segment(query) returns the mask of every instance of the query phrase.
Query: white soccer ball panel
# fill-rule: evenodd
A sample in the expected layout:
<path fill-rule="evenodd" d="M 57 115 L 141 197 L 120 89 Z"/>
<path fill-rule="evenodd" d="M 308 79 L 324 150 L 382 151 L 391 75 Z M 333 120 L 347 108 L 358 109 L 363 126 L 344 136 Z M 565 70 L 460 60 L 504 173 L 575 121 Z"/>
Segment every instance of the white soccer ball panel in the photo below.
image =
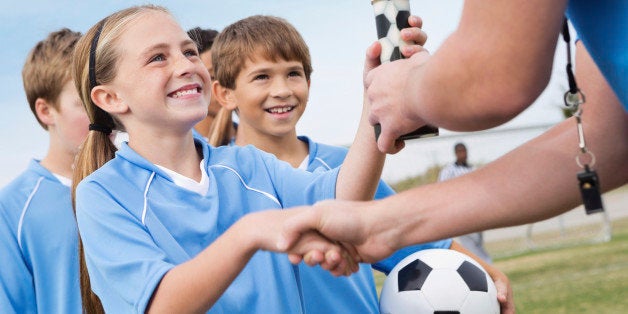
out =
<path fill-rule="evenodd" d="M 387 37 L 383 37 L 385 38 L 379 39 L 379 41 L 382 47 L 381 56 L 380 61 L 381 59 L 381 64 L 382 63 L 390 61 L 391 56 L 395 47 L 395 46 Z"/>
<path fill-rule="evenodd" d="M 432 313 L 435 311 L 420 291 L 404 291 L 399 293 L 395 297 L 394 302 L 387 302 L 387 300 L 394 300 L 391 298 L 382 298 L 382 301 L 380 305 L 380 312 L 383 314 L 405 314 L 428 313 Z"/>
<path fill-rule="evenodd" d="M 447 310 L 451 311 L 455 311 L 461 308 L 469 293 L 470 292 L 466 284 L 454 269 L 441 268 L 432 270 L 428 276 L 423 286 L 422 291 L 429 302 L 435 310 L 443 311 Z"/>
<path fill-rule="evenodd" d="M 384 9 L 384 13 L 387 18 L 391 23 L 396 25 L 396 18 L 399 11 L 396 7 L 395 8 L 394 2 L 388 1 L 386 1 L 386 6 Z"/>
<path fill-rule="evenodd" d="M 384 13 L 388 2 L 386 1 L 378 1 L 374 3 L 373 4 L 373 8 L 375 15 L 383 14 Z"/>
<path fill-rule="evenodd" d="M 460 309 L 460 313 L 465 314 L 500 314 L 500 308 L 499 304 L 496 300 L 496 294 L 494 298 L 490 293 L 479 292 L 477 291 L 471 291 L 468 296 L 464 303 Z"/>
<path fill-rule="evenodd" d="M 476 261 L 459 252 L 454 250 L 442 249 L 432 249 L 430 250 L 423 250 L 420 259 L 429 266 L 433 268 L 443 268 L 456 269 L 466 260 L 471 262 L 478 267 L 482 268 Z"/>
<path fill-rule="evenodd" d="M 391 27 L 389 29 L 386 37 L 389 39 L 394 46 L 399 46 L 400 42 L 402 42 L 400 39 L 400 32 L 397 28 L 396 25 L 391 25 Z"/>
<path fill-rule="evenodd" d="M 394 0 L 392 1 L 399 11 L 401 11 L 405 10 L 406 11 L 410 11 L 410 1 L 408 0 Z"/>

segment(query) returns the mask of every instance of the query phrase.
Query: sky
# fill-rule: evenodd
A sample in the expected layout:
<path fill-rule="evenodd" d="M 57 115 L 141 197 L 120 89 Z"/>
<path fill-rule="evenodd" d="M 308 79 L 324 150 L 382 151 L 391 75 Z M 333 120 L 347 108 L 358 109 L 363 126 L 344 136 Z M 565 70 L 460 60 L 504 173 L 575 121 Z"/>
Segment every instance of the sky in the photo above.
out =
<path fill-rule="evenodd" d="M 309 46 L 314 69 L 308 106 L 297 127 L 298 134 L 306 135 L 319 142 L 335 145 L 350 145 L 356 130 L 362 106 L 362 70 L 366 48 L 377 39 L 373 11 L 369 0 L 232 0 L 226 1 L 208 0 L 200 1 L 182 0 L 178 1 L 151 1 L 169 9 L 186 30 L 197 26 L 219 30 L 237 20 L 255 14 L 273 15 L 285 18 L 297 28 Z M 48 135 L 37 123 L 28 106 L 22 85 L 21 70 L 29 50 L 50 32 L 64 27 L 83 32 L 108 14 L 135 4 L 144 4 L 148 1 L 115 1 L 99 0 L 73 1 L 59 0 L 55 1 L 33 0 L 28 2 L 14 1 L 0 1 L 0 92 L 3 96 L 0 100 L 0 188 L 24 170 L 31 158 L 41 159 L 47 152 Z M 440 137 L 410 141 L 402 152 L 388 157 L 383 174 L 383 179 L 394 182 L 419 173 L 435 164 L 442 164 L 453 161 L 453 145 L 460 140 L 468 144 L 470 163 L 486 163 L 502 155 L 561 120 L 560 104 L 567 85 L 564 73 L 564 45 L 559 42 L 553 74 L 547 89 L 529 109 L 509 123 L 487 132 L 464 134 L 441 130 Z M 424 21 L 423 30 L 429 35 L 426 47 L 432 54 L 457 26 L 463 5 L 463 0 L 410 0 L 411 12 L 422 17 Z"/>

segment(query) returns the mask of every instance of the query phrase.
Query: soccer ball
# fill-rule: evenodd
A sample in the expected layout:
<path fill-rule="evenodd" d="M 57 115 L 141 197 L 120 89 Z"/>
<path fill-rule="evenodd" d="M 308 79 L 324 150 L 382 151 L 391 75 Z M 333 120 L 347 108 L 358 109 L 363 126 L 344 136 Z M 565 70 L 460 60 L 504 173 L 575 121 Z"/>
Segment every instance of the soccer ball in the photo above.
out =
<path fill-rule="evenodd" d="M 397 60 L 403 57 L 400 51 L 400 47 L 407 44 L 400 39 L 400 30 L 408 26 L 408 18 L 410 15 L 410 5 L 408 0 L 379 0 L 373 2 L 373 6 L 376 24 L 376 28 L 378 35 L 378 40 L 382 47 L 380 58 L 381 63 Z"/>
<path fill-rule="evenodd" d="M 383 285 L 380 298 L 380 313 L 385 314 L 422 313 L 458 313 L 462 314 L 473 313 L 483 314 L 494 313 L 500 313 L 500 309 L 495 286 L 491 278 L 477 262 L 466 255 L 454 250 L 442 249 L 428 249 L 411 254 L 398 263 L 388 275 Z"/>

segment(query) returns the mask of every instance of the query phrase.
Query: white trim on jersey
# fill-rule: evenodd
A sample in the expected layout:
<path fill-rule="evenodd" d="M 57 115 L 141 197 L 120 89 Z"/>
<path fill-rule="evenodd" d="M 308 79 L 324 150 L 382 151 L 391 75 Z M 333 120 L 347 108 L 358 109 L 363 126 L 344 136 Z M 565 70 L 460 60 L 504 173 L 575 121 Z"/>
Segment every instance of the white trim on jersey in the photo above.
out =
<path fill-rule="evenodd" d="M 40 185 L 44 178 L 43 176 L 38 179 L 36 184 L 33 190 L 29 196 L 22 210 L 19 221 L 18 226 L 17 235 L 18 245 L 20 248 L 20 250 L 23 250 L 21 240 L 21 234 L 23 223 L 24 217 L 27 209 L 32 199 L 38 190 Z"/>
<path fill-rule="evenodd" d="M 243 179 L 239 173 L 234 169 L 230 167 L 223 165 L 218 164 L 214 165 L 209 166 L 212 168 L 217 167 L 224 168 L 231 171 L 238 177 L 245 188 L 251 191 L 257 192 L 267 197 L 280 206 L 283 207 L 276 197 L 275 198 L 272 194 L 253 188 L 248 186 Z"/>
<path fill-rule="evenodd" d="M 315 160 L 319 161 L 322 164 L 328 169 L 326 170 L 330 170 L 333 168 L 329 166 L 324 160 L 319 157 L 315 157 Z"/>
<path fill-rule="evenodd" d="M 145 221 L 146 214 L 147 210 L 147 202 L 148 204 L 147 194 L 151 183 L 155 175 L 155 172 L 152 172 L 151 176 L 149 178 L 145 187 L 144 196 L 144 203 L 141 220 L 143 225 L 146 226 Z"/>

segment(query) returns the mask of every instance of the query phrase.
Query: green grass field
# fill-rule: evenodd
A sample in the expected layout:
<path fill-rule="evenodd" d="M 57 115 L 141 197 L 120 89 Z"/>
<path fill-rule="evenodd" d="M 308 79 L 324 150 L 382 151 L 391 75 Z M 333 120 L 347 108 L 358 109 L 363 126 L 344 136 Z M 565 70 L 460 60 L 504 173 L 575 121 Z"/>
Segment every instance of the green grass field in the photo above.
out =
<path fill-rule="evenodd" d="M 513 288 L 517 313 L 628 313 L 628 219 L 615 220 L 612 225 L 613 235 L 611 241 L 602 243 L 571 245 L 565 247 L 530 251 L 509 257 L 497 258 L 493 264 L 506 273 L 510 279 Z M 384 279 L 382 273 L 374 272 L 379 292 Z"/>

